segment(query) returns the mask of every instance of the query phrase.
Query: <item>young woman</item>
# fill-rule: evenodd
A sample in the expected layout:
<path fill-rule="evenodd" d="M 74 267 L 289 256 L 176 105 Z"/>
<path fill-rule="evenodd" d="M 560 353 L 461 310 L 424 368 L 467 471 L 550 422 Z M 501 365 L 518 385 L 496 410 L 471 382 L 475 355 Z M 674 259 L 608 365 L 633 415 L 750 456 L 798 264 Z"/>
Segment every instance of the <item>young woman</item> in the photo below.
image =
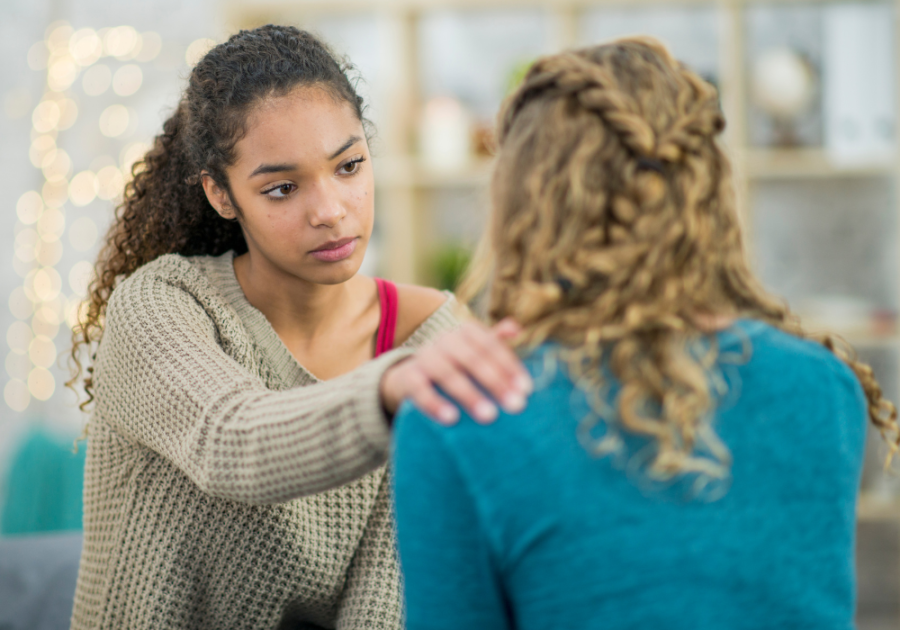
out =
<path fill-rule="evenodd" d="M 77 334 L 73 357 L 98 343 L 85 386 L 93 406 L 85 476 L 84 546 L 73 614 L 73 628 L 399 628 L 400 598 L 385 463 L 391 413 L 409 396 L 446 422 L 455 421 L 456 408 L 435 392 L 438 385 L 486 423 L 498 412 L 472 379 L 512 411 L 523 407 L 529 377 L 502 339 L 517 330 L 509 324 L 492 330 L 470 323 L 457 329 L 453 296 L 413 286 L 397 286 L 357 275 L 373 226 L 373 178 L 360 101 L 342 69 L 325 47 L 309 34 L 287 27 L 268 26 L 238 34 L 209 52 L 193 69 L 183 99 L 135 173 L 99 261 L 87 319 Z"/>
<path fill-rule="evenodd" d="M 868 415 L 896 452 L 899 436 L 894 406 L 885 400 L 871 372 L 828 334 L 811 340 L 783 304 L 766 293 L 751 274 L 743 252 L 728 162 L 715 140 L 724 127 L 715 90 L 648 38 L 629 40 L 539 59 L 499 116 L 499 152 L 493 182 L 493 228 L 487 237 L 490 319 L 513 316 L 524 329 L 516 340 L 536 381 L 525 417 L 502 417 L 481 432 L 467 422 L 441 429 L 407 406 L 397 419 L 395 464 L 396 504 L 409 630 L 526 628 L 847 629 L 853 628 L 855 508 Z"/>

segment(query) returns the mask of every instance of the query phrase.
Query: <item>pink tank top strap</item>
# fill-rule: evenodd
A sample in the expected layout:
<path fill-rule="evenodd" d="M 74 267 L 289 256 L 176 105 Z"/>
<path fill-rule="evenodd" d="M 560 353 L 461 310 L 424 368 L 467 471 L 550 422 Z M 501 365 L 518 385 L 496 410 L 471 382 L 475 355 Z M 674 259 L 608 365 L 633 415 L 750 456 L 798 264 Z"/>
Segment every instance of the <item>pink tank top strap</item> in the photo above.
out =
<path fill-rule="evenodd" d="M 374 278 L 378 289 L 381 314 L 376 340 L 375 357 L 391 350 L 394 346 L 398 307 L 398 297 L 396 285 L 389 281 L 378 278 Z"/>

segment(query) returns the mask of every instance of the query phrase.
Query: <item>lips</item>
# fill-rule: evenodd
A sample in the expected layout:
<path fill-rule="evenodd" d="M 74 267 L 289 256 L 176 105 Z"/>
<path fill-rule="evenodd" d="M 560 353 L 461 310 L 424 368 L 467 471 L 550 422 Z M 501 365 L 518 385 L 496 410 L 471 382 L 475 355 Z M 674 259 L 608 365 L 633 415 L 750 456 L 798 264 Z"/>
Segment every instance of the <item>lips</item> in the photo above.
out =
<path fill-rule="evenodd" d="M 358 240 L 357 236 L 329 242 L 322 245 L 316 249 L 310 252 L 313 257 L 323 262 L 336 262 L 349 257 L 355 251 Z"/>

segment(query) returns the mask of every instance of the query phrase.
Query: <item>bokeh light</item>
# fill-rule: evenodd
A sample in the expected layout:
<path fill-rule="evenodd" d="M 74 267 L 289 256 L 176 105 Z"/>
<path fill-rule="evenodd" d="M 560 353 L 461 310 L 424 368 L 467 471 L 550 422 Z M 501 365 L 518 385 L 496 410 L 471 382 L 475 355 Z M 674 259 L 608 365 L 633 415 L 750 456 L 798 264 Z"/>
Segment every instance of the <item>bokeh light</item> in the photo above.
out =
<path fill-rule="evenodd" d="M 105 34 L 103 43 L 105 52 L 109 55 L 120 59 L 127 58 L 137 52 L 140 45 L 140 36 L 134 28 L 130 26 L 119 26 L 108 30 Z"/>
<path fill-rule="evenodd" d="M 75 62 L 84 67 L 89 66 L 96 62 L 103 55 L 103 49 L 102 42 L 93 29 L 89 28 L 84 28 L 73 33 L 69 43 L 69 50 Z"/>
<path fill-rule="evenodd" d="M 44 176 L 48 182 L 58 182 L 67 179 L 70 173 L 72 166 L 72 162 L 66 151 L 62 149 L 56 149 L 45 156 L 41 166 Z"/>
<path fill-rule="evenodd" d="M 84 74 L 82 81 L 82 88 L 87 95 L 94 96 L 101 95 L 109 89 L 112 79 L 112 73 L 109 67 L 104 64 L 97 64 L 87 70 Z"/>
<path fill-rule="evenodd" d="M 17 235 L 14 243 L 15 255 L 20 261 L 31 263 L 36 259 L 36 251 L 38 242 L 40 242 L 40 238 L 36 230 L 28 228 L 20 231 Z"/>
<path fill-rule="evenodd" d="M 37 105 L 32 116 L 32 121 L 34 129 L 40 133 L 46 133 L 56 128 L 60 120 L 61 112 L 57 103 L 51 100 L 44 100 Z"/>
<path fill-rule="evenodd" d="M 117 70 L 112 80 L 113 90 L 118 96 L 130 96 L 137 92 L 140 88 L 142 83 L 143 77 L 140 67 L 134 64 L 127 64 Z"/>
<path fill-rule="evenodd" d="M 65 228 L 65 216 L 61 211 L 55 208 L 47 208 L 42 214 L 40 218 L 37 222 L 37 231 L 41 238 L 46 241 L 51 241 L 58 240 L 62 235 Z"/>
<path fill-rule="evenodd" d="M 69 128 L 74 124 L 77 119 L 78 113 L 78 108 L 75 102 L 71 99 L 67 98 L 62 98 L 57 103 L 60 110 L 60 119 L 57 128 L 60 130 L 64 130 Z"/>
<path fill-rule="evenodd" d="M 62 282 L 59 274 L 53 267 L 46 267 L 37 271 L 33 278 L 33 290 L 38 299 L 42 301 L 47 301 L 52 300 L 59 296 L 62 286 Z"/>
<path fill-rule="evenodd" d="M 143 159 L 144 155 L 149 151 L 151 145 L 141 142 L 136 142 L 128 144 L 124 147 L 120 155 L 120 159 L 122 166 L 122 170 L 123 174 L 130 174 L 135 163 Z"/>
<path fill-rule="evenodd" d="M 5 362 L 5 367 L 8 375 L 12 378 L 24 381 L 27 377 L 32 365 L 28 355 L 11 352 L 7 356 Z"/>
<path fill-rule="evenodd" d="M 8 345 L 12 351 L 21 354 L 27 353 L 28 348 L 33 337 L 32 329 L 28 324 L 22 321 L 18 321 L 11 324 L 7 334 L 7 341 Z"/>
<path fill-rule="evenodd" d="M 20 222 L 26 225 L 30 225 L 34 223 L 38 220 L 42 213 L 44 204 L 40 194 L 35 191 L 28 191 L 20 196 L 17 202 L 16 208 L 17 216 Z"/>
<path fill-rule="evenodd" d="M 30 402 L 31 397 L 25 382 L 17 379 L 11 379 L 4 388 L 4 400 L 9 408 L 17 412 L 21 412 L 26 410 Z"/>
<path fill-rule="evenodd" d="M 47 46 L 52 53 L 62 53 L 68 51 L 69 42 L 73 34 L 73 29 L 66 21 L 59 21 L 53 23 L 47 28 L 46 35 Z"/>
<path fill-rule="evenodd" d="M 16 287 L 11 291 L 8 303 L 10 311 L 15 318 L 21 320 L 25 320 L 32 316 L 34 309 L 34 303 L 28 297 L 22 287 Z"/>
<path fill-rule="evenodd" d="M 211 48 L 215 46 L 216 41 L 208 38 L 202 38 L 192 42 L 188 47 L 185 54 L 185 60 L 189 67 L 193 67 Z"/>
<path fill-rule="evenodd" d="M 51 135 L 45 134 L 36 137 L 32 142 L 29 151 L 29 158 L 33 166 L 40 168 L 45 157 L 56 148 L 55 138 Z"/>
<path fill-rule="evenodd" d="M 32 329 L 35 336 L 43 336 L 51 339 L 55 338 L 58 333 L 60 324 L 60 315 L 57 311 L 62 310 L 61 302 L 58 298 L 46 303 L 37 311 L 32 321 Z"/>
<path fill-rule="evenodd" d="M 74 329 L 76 325 L 78 325 L 86 321 L 89 306 L 88 302 L 77 298 L 73 298 L 67 302 L 65 309 L 65 320 L 70 329 Z"/>
<path fill-rule="evenodd" d="M 59 240 L 53 241 L 49 241 L 39 240 L 35 247 L 35 259 L 40 266 L 52 266 L 57 264 L 62 257 L 63 251 L 63 246 Z"/>
<path fill-rule="evenodd" d="M 110 165 L 102 168 L 97 172 L 98 186 L 98 197 L 103 200 L 112 200 L 122 194 L 125 182 L 124 177 L 122 173 L 116 165 Z"/>
<path fill-rule="evenodd" d="M 135 61 L 144 63 L 154 60 L 159 54 L 162 47 L 162 40 L 159 34 L 155 32 L 149 31 L 141 34 L 141 40 L 142 42 L 140 50 L 135 57 Z"/>
<path fill-rule="evenodd" d="M 92 202 L 96 197 L 99 190 L 99 185 L 97 176 L 92 172 L 88 170 L 76 174 L 69 183 L 69 198 L 74 205 L 79 206 L 85 206 Z"/>
<path fill-rule="evenodd" d="M 45 206 L 49 208 L 59 208 L 64 205 L 68 198 L 68 180 L 61 180 L 56 182 L 50 181 L 46 182 L 42 188 L 41 195 Z"/>
<path fill-rule="evenodd" d="M 101 115 L 99 123 L 101 132 L 105 136 L 113 138 L 120 136 L 128 129 L 130 120 L 129 110 L 121 104 L 115 104 L 106 108 Z"/>
<path fill-rule="evenodd" d="M 72 223 L 69 229 L 69 241 L 71 245 L 76 251 L 83 252 L 91 250 L 94 246 L 97 240 L 98 234 L 98 229 L 95 221 L 89 217 L 80 217 Z"/>
<path fill-rule="evenodd" d="M 69 284 L 75 296 L 82 297 L 86 296 L 88 287 L 93 277 L 94 270 L 92 264 L 87 261 L 81 261 L 72 266 L 69 275 Z"/>
<path fill-rule="evenodd" d="M 58 59 L 51 58 L 47 76 L 47 86 L 53 91 L 58 92 L 62 92 L 68 89 L 78 76 L 79 68 L 75 61 L 71 57 L 65 56 Z"/>
<path fill-rule="evenodd" d="M 52 367 L 56 360 L 57 356 L 57 349 L 52 339 L 42 335 L 38 335 L 32 341 L 29 346 L 28 356 L 36 367 L 48 368 Z"/>
<path fill-rule="evenodd" d="M 33 397 L 39 400 L 44 401 L 48 400 L 53 394 L 55 390 L 55 380 L 51 372 L 45 368 L 39 367 L 35 367 L 29 374 L 27 382 L 28 390 Z"/>

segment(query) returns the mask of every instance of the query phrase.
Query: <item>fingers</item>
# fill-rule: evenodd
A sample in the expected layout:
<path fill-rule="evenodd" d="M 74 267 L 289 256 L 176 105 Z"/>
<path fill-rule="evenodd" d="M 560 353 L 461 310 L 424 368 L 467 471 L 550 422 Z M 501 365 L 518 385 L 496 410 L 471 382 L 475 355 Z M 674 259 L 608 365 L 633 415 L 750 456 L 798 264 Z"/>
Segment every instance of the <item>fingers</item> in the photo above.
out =
<path fill-rule="evenodd" d="M 424 378 L 424 384 L 414 390 L 411 394 L 410 399 L 418 409 L 441 424 L 449 426 L 455 424 L 459 419 L 459 413 L 457 408 L 448 401 L 438 394 L 436 390 L 428 380 Z"/>
<path fill-rule="evenodd" d="M 497 400 L 508 413 L 518 413 L 524 409 L 526 400 L 532 389 L 531 377 L 512 349 L 503 341 L 520 333 L 519 325 L 511 320 L 504 320 L 491 329 L 477 322 L 468 322 L 456 331 L 445 334 L 432 345 L 422 348 L 412 357 L 387 371 L 382 381 L 382 401 L 388 411 L 403 398 L 410 398 L 419 409 L 442 424 L 453 424 L 458 420 L 459 410 L 438 393 L 437 388 L 460 405 L 478 422 L 491 423 L 498 415 L 498 409 L 490 398 Z"/>
<path fill-rule="evenodd" d="M 472 380 L 465 364 L 460 364 L 456 358 L 446 353 L 437 352 L 427 357 L 427 373 L 430 380 L 450 397 L 466 409 L 475 420 L 486 424 L 496 419 L 498 412 L 496 407 L 475 385 Z"/>
<path fill-rule="evenodd" d="M 380 389 L 382 403 L 388 413 L 393 414 L 403 399 L 409 399 L 422 411 L 430 417 L 442 424 L 449 425 L 455 424 L 459 418 L 459 411 L 454 405 L 438 394 L 423 364 L 422 356 L 418 355 L 388 368 L 381 380 Z"/>
<path fill-rule="evenodd" d="M 464 337 L 450 347 L 450 353 L 463 368 L 484 388 L 509 411 L 516 412 L 524 405 L 524 397 L 531 393 L 532 385 L 530 375 L 524 367 L 516 354 L 497 334 L 496 330 L 489 329 L 477 323 L 469 323 L 460 330 Z M 518 325 L 510 320 L 505 320 L 504 328 L 508 331 L 518 330 Z"/>
<path fill-rule="evenodd" d="M 522 330 L 520 325 L 516 321 L 509 317 L 507 317 L 497 323 L 491 328 L 498 337 L 503 340 L 506 341 L 510 340 L 520 334 Z"/>

